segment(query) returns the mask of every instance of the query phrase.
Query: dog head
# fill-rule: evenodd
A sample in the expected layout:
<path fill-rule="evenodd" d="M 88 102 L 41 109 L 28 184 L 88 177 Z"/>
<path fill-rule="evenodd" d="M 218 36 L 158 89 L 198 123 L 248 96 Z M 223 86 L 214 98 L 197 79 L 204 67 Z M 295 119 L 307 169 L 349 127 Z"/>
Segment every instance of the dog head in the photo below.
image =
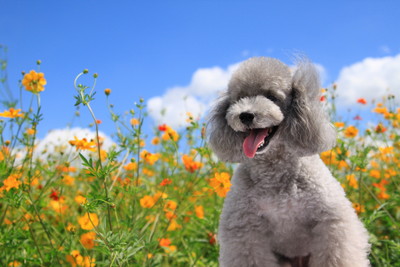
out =
<path fill-rule="evenodd" d="M 283 153 L 288 152 L 303 156 L 319 153 L 331 148 L 335 141 L 335 130 L 326 117 L 320 99 L 320 87 L 318 74 L 313 64 L 307 61 L 300 62 L 293 74 L 288 66 L 276 59 L 260 57 L 258 58 L 251 58 L 241 64 L 230 80 L 227 91 L 218 100 L 211 112 L 208 123 L 209 142 L 216 155 L 222 160 L 230 162 L 241 162 L 250 158 L 262 158 L 279 151 Z"/>

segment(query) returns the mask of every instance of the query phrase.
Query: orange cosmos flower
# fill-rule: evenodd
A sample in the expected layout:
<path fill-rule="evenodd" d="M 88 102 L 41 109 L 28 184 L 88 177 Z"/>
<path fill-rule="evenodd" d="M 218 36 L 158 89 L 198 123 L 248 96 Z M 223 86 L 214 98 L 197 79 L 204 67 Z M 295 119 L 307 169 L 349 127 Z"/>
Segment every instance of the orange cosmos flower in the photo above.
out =
<path fill-rule="evenodd" d="M 357 128 L 353 126 L 350 126 L 346 128 L 344 132 L 344 135 L 349 138 L 355 138 L 353 137 L 357 136 L 358 132 L 358 129 Z"/>
<path fill-rule="evenodd" d="M 348 181 L 350 187 L 357 189 L 358 189 L 358 182 L 354 174 L 351 174 L 346 176 L 346 180 Z"/>
<path fill-rule="evenodd" d="M 186 170 L 187 170 L 192 173 L 198 169 L 199 169 L 204 165 L 200 162 L 197 162 L 193 160 L 193 158 L 187 155 L 183 155 L 182 158 L 182 160 L 185 166 Z"/>
<path fill-rule="evenodd" d="M 209 182 L 210 186 L 213 187 L 218 196 L 223 197 L 225 197 L 227 193 L 230 189 L 231 185 L 230 181 L 230 177 L 229 173 L 225 172 L 221 172 L 223 173 L 215 173 L 215 174 L 214 178 L 210 179 Z"/>
<path fill-rule="evenodd" d="M 357 103 L 363 104 L 363 105 L 367 104 L 367 102 L 365 98 L 359 98 L 357 101 Z"/>
<path fill-rule="evenodd" d="M 11 108 L 8 110 L 3 111 L 5 112 L 0 113 L 0 117 L 11 118 L 23 117 L 25 115 L 22 113 L 18 113 L 22 110 L 21 109 L 17 109 Z"/>
<path fill-rule="evenodd" d="M 153 165 L 160 157 L 161 156 L 157 153 L 154 154 L 147 151 L 148 150 L 144 150 L 140 153 L 140 157 L 146 162 L 151 165 Z"/>
<path fill-rule="evenodd" d="M 200 219 L 204 219 L 204 211 L 203 206 L 199 205 L 201 206 L 195 206 L 195 212 L 196 216 Z"/>
<path fill-rule="evenodd" d="M 89 232 L 81 235 L 80 240 L 80 241 L 85 248 L 88 249 L 92 249 L 95 245 L 95 241 L 96 233 L 94 232 Z"/>
<path fill-rule="evenodd" d="M 69 141 L 70 145 L 75 146 L 77 151 L 78 150 L 80 149 L 83 150 L 96 151 L 96 143 L 92 140 L 88 142 L 86 138 L 80 139 L 79 139 L 75 136 L 74 135 L 74 140 L 71 140 Z"/>
<path fill-rule="evenodd" d="M 3 181 L 3 185 L 0 189 L 3 190 L 9 191 L 10 190 L 13 188 L 18 189 L 22 182 L 18 180 L 20 177 L 20 175 L 16 174 L 12 174 L 9 176 Z"/>
<path fill-rule="evenodd" d="M 159 239 L 159 245 L 162 247 L 167 247 L 171 245 L 171 240 L 167 238 L 163 238 Z"/>
<path fill-rule="evenodd" d="M 32 70 L 29 73 L 25 74 L 23 78 L 22 83 L 25 87 L 26 90 L 36 94 L 37 93 L 44 91 L 44 85 L 48 84 L 47 83 L 46 79 L 44 77 L 44 73 L 37 73 L 36 71 Z"/>
<path fill-rule="evenodd" d="M 164 186 L 168 185 L 172 183 L 172 180 L 167 178 L 163 179 L 163 180 L 160 184 L 160 186 Z"/>
<path fill-rule="evenodd" d="M 86 214 L 78 218 L 78 222 L 82 229 L 87 230 L 91 230 L 99 224 L 99 220 L 97 214 L 93 213 L 84 213 Z"/>
<path fill-rule="evenodd" d="M 144 208 L 152 208 L 155 204 L 156 202 L 153 197 L 152 197 L 148 195 L 144 196 L 144 197 L 140 199 L 140 205 Z"/>
<path fill-rule="evenodd" d="M 386 129 L 382 123 L 380 123 L 376 126 L 375 131 L 377 133 L 383 133 L 387 131 L 387 127 Z"/>

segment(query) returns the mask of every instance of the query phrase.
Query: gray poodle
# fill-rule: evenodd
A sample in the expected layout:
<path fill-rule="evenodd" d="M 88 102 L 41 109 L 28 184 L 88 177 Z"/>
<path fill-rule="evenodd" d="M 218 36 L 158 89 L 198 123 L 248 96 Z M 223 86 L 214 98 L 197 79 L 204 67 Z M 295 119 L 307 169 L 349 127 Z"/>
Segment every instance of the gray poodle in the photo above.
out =
<path fill-rule="evenodd" d="M 360 267 L 369 266 L 368 255 L 369 248 L 367 232 L 355 213 L 340 184 L 331 174 L 320 158 L 319 153 L 329 149 L 334 145 L 336 132 L 324 113 L 320 99 L 320 86 L 317 72 L 313 64 L 305 60 L 299 62 L 293 74 L 288 66 L 275 59 L 260 57 L 246 60 L 233 75 L 229 83 L 227 92 L 222 95 L 211 112 L 209 123 L 209 142 L 216 155 L 223 161 L 239 163 L 232 180 L 232 187 L 226 198 L 221 216 L 219 230 L 220 252 L 220 266 L 227 267 L 265 266 L 269 267 L 288 266 L 333 267 Z"/>

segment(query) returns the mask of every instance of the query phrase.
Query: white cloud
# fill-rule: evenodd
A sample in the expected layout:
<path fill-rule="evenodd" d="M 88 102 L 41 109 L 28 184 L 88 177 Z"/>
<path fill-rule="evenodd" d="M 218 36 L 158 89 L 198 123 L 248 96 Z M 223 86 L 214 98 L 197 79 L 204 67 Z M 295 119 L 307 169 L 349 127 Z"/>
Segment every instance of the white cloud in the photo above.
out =
<path fill-rule="evenodd" d="M 355 104 L 357 99 L 363 97 L 369 102 L 374 99 L 380 100 L 384 96 L 390 94 L 396 95 L 398 99 L 400 96 L 400 54 L 392 57 L 372 58 L 367 58 L 362 61 L 343 68 L 340 73 L 337 81 L 339 100 L 339 104 L 348 105 Z"/>
<path fill-rule="evenodd" d="M 178 86 L 167 89 L 164 95 L 155 97 L 149 99 L 147 104 L 150 115 L 158 124 L 165 123 L 173 127 L 181 127 L 187 125 L 187 112 L 189 112 L 195 117 L 201 117 L 205 112 L 209 106 L 212 98 L 216 97 L 218 93 L 227 88 L 228 82 L 232 74 L 239 64 L 233 64 L 224 69 L 220 67 L 203 68 L 196 70 L 192 76 L 190 84 L 186 86 Z"/>

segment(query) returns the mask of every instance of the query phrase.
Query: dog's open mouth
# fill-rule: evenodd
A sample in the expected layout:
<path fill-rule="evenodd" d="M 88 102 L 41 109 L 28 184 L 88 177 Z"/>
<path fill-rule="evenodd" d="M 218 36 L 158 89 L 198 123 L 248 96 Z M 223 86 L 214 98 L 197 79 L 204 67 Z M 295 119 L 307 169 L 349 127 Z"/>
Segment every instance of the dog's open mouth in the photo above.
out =
<path fill-rule="evenodd" d="M 251 129 L 249 130 L 249 134 L 245 139 L 243 143 L 243 150 L 246 156 L 250 158 L 253 158 L 257 152 L 260 152 L 264 150 L 268 145 L 272 137 L 275 133 L 278 128 L 278 126 L 273 126 L 273 127 L 257 129 Z"/>

